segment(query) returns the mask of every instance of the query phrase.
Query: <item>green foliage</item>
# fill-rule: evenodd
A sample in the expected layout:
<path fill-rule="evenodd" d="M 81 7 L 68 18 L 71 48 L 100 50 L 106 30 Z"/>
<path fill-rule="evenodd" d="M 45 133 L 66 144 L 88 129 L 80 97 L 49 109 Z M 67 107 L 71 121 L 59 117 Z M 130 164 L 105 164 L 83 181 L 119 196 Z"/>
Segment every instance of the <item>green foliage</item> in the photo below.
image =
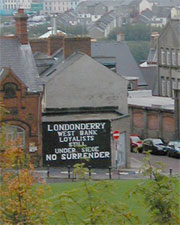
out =
<path fill-rule="evenodd" d="M 136 40 L 146 41 L 150 40 L 151 28 L 152 27 L 142 24 L 135 24 L 137 25 L 132 24 L 128 24 L 121 27 L 121 32 L 125 34 L 125 39 L 128 41 L 138 41 Z"/>
<path fill-rule="evenodd" d="M 45 188 L 45 186 L 43 185 L 39 187 L 34 192 L 34 185 L 36 182 L 34 175 L 34 168 L 32 164 L 28 160 L 22 148 L 17 147 L 20 140 L 12 140 L 6 141 L 5 139 L 6 133 L 5 135 L 6 130 L 4 128 L 6 124 L 1 123 L 1 130 L 0 134 L 1 148 L 3 143 L 3 151 L 0 151 L 0 163 L 1 167 L 0 169 L 1 173 L 0 198 L 0 224 L 23 225 L 37 225 L 35 224 L 43 225 L 47 224 L 47 217 L 50 212 L 47 207 L 47 201 L 43 200 Z M 3 103 L 0 100 L 0 121 L 3 117 L 5 112 Z"/>
<path fill-rule="evenodd" d="M 121 32 L 120 31 L 120 28 L 118 27 L 119 28 L 114 28 L 109 34 L 107 38 L 107 39 L 112 40 L 117 40 L 117 33 Z"/>
<path fill-rule="evenodd" d="M 152 27 L 148 25 L 140 24 L 128 24 L 124 25 L 120 28 L 116 28 L 108 35 L 108 39 L 111 40 L 116 40 L 117 38 L 117 34 L 118 32 L 122 32 L 125 36 L 125 40 L 128 45 L 133 56 L 138 64 L 147 59 L 147 58 L 149 51 L 149 44 L 151 33 L 156 31 L 160 33 L 162 29 L 163 28 L 157 27 Z"/>
<path fill-rule="evenodd" d="M 170 177 L 166 176 L 161 173 L 164 166 L 161 162 L 157 162 L 156 165 L 151 165 L 149 153 L 148 153 L 144 160 L 144 164 L 142 166 L 141 170 L 144 174 L 145 176 L 149 176 L 151 179 L 149 183 L 145 182 L 141 183 L 138 187 L 135 193 L 140 192 L 144 197 L 146 204 L 148 205 L 149 211 L 152 215 L 151 219 L 150 224 L 155 224 L 160 225 L 158 224 L 169 225 L 176 225 L 180 224 L 180 213 L 179 208 L 180 210 L 179 199 L 180 195 L 179 192 L 176 192 L 176 188 L 179 183 L 179 182 L 178 178 L 174 177 Z"/>
<path fill-rule="evenodd" d="M 69 35 L 75 36 L 80 35 L 85 35 L 87 34 L 87 30 L 86 26 L 82 25 L 78 24 L 80 25 L 64 25 L 62 24 L 57 28 L 68 34 Z"/>
<path fill-rule="evenodd" d="M 147 59 L 149 51 L 149 42 L 147 41 L 128 41 L 126 42 L 134 58 L 138 64 Z"/>
<path fill-rule="evenodd" d="M 107 202 L 107 196 L 113 196 L 113 183 L 108 181 L 93 182 L 87 179 L 86 176 L 87 171 L 83 163 L 75 165 L 75 172 L 77 176 L 84 180 L 79 187 L 70 191 L 67 191 L 59 195 L 58 200 L 56 206 L 56 211 L 55 215 L 60 224 L 69 225 L 77 224 L 80 225 L 98 225 L 121 224 L 139 224 L 138 217 L 134 216 L 132 212 L 129 212 L 128 207 L 124 204 L 120 202 L 113 203 Z"/>
<path fill-rule="evenodd" d="M 158 32 L 160 33 L 162 29 L 161 27 L 151 27 L 150 25 L 140 24 L 125 24 L 120 28 L 116 28 L 108 35 L 108 39 L 112 40 L 116 40 L 116 35 L 118 32 L 122 32 L 125 36 L 125 40 L 128 41 L 150 41 L 150 37 L 152 32 Z"/>

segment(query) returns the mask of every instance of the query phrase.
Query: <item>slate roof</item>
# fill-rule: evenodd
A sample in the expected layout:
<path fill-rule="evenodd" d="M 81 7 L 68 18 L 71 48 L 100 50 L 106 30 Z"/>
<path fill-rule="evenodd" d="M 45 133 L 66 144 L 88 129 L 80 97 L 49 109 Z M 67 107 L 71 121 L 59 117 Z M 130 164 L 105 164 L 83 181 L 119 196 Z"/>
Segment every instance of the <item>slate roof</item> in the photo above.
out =
<path fill-rule="evenodd" d="M 180 19 L 171 19 L 170 23 L 174 30 L 177 34 L 179 37 L 180 39 Z"/>
<path fill-rule="evenodd" d="M 152 90 L 152 94 L 154 95 L 158 95 L 158 85 L 157 87 L 158 79 L 158 69 L 156 65 L 152 66 L 142 67 L 141 69 L 142 73 L 145 80 L 148 85 L 148 87 L 147 88 L 151 90 Z"/>
<path fill-rule="evenodd" d="M 167 7 L 180 6 L 180 4 L 179 0 L 158 0 L 158 5 L 162 7 Z"/>
<path fill-rule="evenodd" d="M 44 53 L 39 52 L 35 52 L 34 55 L 35 60 L 39 75 L 41 76 L 42 75 L 48 71 L 50 70 L 51 71 L 55 64 L 56 67 L 56 64 L 62 61 L 63 61 L 64 58 L 63 53 L 63 48 L 61 48 L 59 49 L 50 56 Z"/>
<path fill-rule="evenodd" d="M 101 17 L 101 18 L 96 21 L 94 25 L 93 23 L 93 25 L 89 27 L 89 30 L 93 29 L 94 27 L 103 31 L 105 30 L 109 23 L 110 24 L 114 19 L 115 21 L 116 16 L 113 10 L 110 11 L 106 13 L 102 16 Z"/>
<path fill-rule="evenodd" d="M 10 68 L 23 83 L 28 87 L 28 91 L 31 92 L 37 92 L 41 90 L 40 86 L 38 84 L 38 79 L 39 77 L 30 45 L 21 45 L 18 39 L 14 38 L 0 38 L 0 70 L 4 67 Z M 0 75 L 0 79 L 2 77 L 1 73 Z"/>
<path fill-rule="evenodd" d="M 125 77 L 138 77 L 139 79 L 139 85 L 141 86 L 145 86 L 147 85 L 144 79 L 140 69 L 136 63 L 126 43 L 124 42 L 106 41 L 103 41 L 99 42 L 92 42 L 91 45 L 91 55 L 94 59 L 98 59 L 99 63 L 101 58 L 104 65 L 104 61 L 105 57 L 115 57 L 116 59 L 116 72 L 120 75 L 124 76 Z"/>

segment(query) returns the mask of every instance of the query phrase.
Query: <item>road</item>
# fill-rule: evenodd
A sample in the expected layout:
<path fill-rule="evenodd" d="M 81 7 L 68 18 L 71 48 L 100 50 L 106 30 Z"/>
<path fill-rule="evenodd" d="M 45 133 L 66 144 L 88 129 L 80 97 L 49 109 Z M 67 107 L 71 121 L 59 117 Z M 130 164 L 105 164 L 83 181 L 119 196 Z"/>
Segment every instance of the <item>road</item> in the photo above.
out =
<path fill-rule="evenodd" d="M 169 173 L 169 170 L 172 169 L 173 174 L 180 174 L 180 159 L 178 159 L 166 156 L 158 155 L 151 155 L 151 163 L 153 164 L 158 161 L 162 162 L 166 166 L 163 172 L 168 173 Z M 130 153 L 131 160 L 136 162 L 137 165 L 138 161 L 140 165 L 141 164 L 143 160 L 143 159 L 145 156 L 145 154 L 139 153 Z"/>

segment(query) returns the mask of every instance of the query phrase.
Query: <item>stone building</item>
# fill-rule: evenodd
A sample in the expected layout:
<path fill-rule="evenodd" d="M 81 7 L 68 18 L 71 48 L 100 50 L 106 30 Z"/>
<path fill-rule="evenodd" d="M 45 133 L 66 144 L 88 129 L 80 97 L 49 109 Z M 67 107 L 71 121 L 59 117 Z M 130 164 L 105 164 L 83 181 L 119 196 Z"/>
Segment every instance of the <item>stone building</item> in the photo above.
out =
<path fill-rule="evenodd" d="M 159 92 L 160 96 L 174 97 L 174 89 L 180 89 L 180 41 L 179 37 L 180 33 L 180 19 L 171 19 L 163 30 L 159 37 L 158 42 L 158 68 Z"/>

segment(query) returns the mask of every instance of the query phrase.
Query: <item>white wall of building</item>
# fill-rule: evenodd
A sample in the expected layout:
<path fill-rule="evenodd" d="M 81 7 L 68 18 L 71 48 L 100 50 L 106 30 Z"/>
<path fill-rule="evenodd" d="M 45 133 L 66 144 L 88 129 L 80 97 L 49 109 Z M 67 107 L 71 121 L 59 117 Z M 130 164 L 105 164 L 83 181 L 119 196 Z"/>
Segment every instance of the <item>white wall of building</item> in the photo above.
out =
<path fill-rule="evenodd" d="M 142 0 L 140 4 L 139 5 L 139 13 L 140 13 L 145 10 L 148 9 L 152 10 L 152 5 L 154 5 L 147 0 Z"/>

